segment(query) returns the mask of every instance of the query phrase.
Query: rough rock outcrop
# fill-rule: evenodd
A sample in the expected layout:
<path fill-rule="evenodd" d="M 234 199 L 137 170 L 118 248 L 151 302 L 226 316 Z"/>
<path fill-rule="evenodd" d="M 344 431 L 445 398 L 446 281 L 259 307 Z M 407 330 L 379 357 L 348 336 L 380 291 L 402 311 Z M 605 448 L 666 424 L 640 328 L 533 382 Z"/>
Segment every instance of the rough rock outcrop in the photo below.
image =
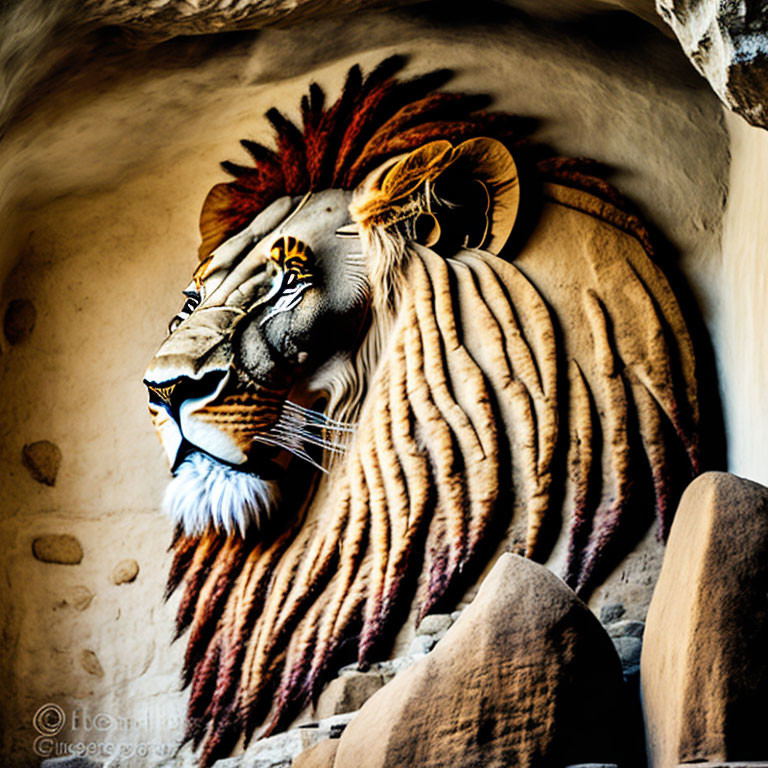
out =
<path fill-rule="evenodd" d="M 54 487 L 62 459 L 62 453 L 58 446 L 50 441 L 43 440 L 24 445 L 22 452 L 22 463 L 28 471 L 33 479 L 42 484 Z"/>
<path fill-rule="evenodd" d="M 606 626 L 606 630 L 611 638 L 621 662 L 625 677 L 635 675 L 639 672 L 644 624 L 643 622 L 626 620 L 611 623 Z"/>
<path fill-rule="evenodd" d="M 723 102 L 753 125 L 768 128 L 768 4 L 763 0 L 746 0 L 742 2 L 715 0 L 657 0 L 658 12 L 674 31 L 689 59 L 707 80 Z"/>
<path fill-rule="evenodd" d="M 103 762 L 93 760 L 89 758 L 76 756 L 71 757 L 50 758 L 43 760 L 40 764 L 40 768 L 102 768 Z"/>
<path fill-rule="evenodd" d="M 404 653 L 393 658 L 372 663 L 362 668 L 356 663 L 348 665 L 340 670 L 339 678 L 330 682 L 320 696 L 315 711 L 315 717 L 325 717 L 328 710 L 321 710 L 321 705 L 327 702 L 337 702 L 346 701 L 344 710 L 339 709 L 335 711 L 352 711 L 351 704 L 358 704 L 354 709 L 359 709 L 365 701 L 381 687 L 391 681 L 395 676 L 431 651 L 461 614 L 461 610 L 447 614 L 430 614 L 423 618 L 416 629 L 415 635 Z M 348 677 L 357 679 L 348 695 L 346 685 L 342 686 L 338 681 Z M 358 678 L 361 674 L 378 679 L 381 683 L 377 686 L 370 682 L 365 683 Z M 335 693 L 331 698 L 329 691 Z"/>
<path fill-rule="evenodd" d="M 35 558 L 42 562 L 69 565 L 77 565 L 83 560 L 83 551 L 82 546 L 77 538 L 68 534 L 44 534 L 34 539 L 32 543 L 32 551 Z"/>
<path fill-rule="evenodd" d="M 681 763 L 712 761 L 748 761 L 768 758 L 765 724 L 768 715 L 768 488 L 725 473 L 706 473 L 695 480 L 685 492 L 675 517 L 660 575 L 648 613 L 641 662 L 641 677 L 650 749 L 654 768 L 672 768 Z"/>
<path fill-rule="evenodd" d="M 334 0 L 325 3 L 314 0 L 267 0 L 260 2 L 237 2 L 233 0 L 197 0 L 193 3 L 165 0 L 143 4 L 128 0 L 95 0 L 86 4 L 65 0 L 54 4 L 16 0 L 0 7 L 0 27 L 8 31 L 0 43 L 0 65 L 4 70 L 8 89 L 0 97 L 0 126 L 10 118 L 15 107 L 54 68 L 61 65 L 72 52 L 87 56 L 90 32 L 106 27 L 125 30 L 130 34 L 161 41 L 178 35 L 208 34 L 277 26 L 286 26 L 368 10 L 381 10 L 413 4 L 417 0 Z M 504 4 L 544 17 L 571 19 L 608 9 L 624 9 L 659 27 L 662 18 L 672 27 L 688 57 L 726 104 L 751 122 L 765 128 L 768 81 L 765 2 L 753 0 L 743 3 L 708 0 L 657 0 L 655 11 L 653 0 L 504 0 Z"/>
<path fill-rule="evenodd" d="M 336 744 L 347 723 L 353 718 L 354 713 L 347 713 L 304 724 L 273 736 L 255 741 L 240 755 L 215 761 L 213 768 L 286 768 L 293 767 L 316 768 L 324 763 L 306 762 L 296 762 L 300 755 L 305 755 L 308 761 L 315 753 L 307 754 L 315 745 L 329 740 Z M 198 766 L 200 761 L 193 757 L 193 765 Z"/>
<path fill-rule="evenodd" d="M 383 676 L 375 672 L 357 672 L 339 676 L 328 684 L 318 699 L 314 712 L 316 719 L 322 719 L 344 713 L 357 711 L 370 697 L 384 685 Z"/>
<path fill-rule="evenodd" d="M 621 668 L 611 643 L 596 618 L 559 579 L 541 565 L 508 553 L 499 558 L 475 599 L 432 652 L 396 677 L 365 704 L 341 737 L 334 768 L 379 768 L 398 766 L 441 768 L 482 765 L 565 765 L 582 762 L 618 762 L 622 743 Z"/>

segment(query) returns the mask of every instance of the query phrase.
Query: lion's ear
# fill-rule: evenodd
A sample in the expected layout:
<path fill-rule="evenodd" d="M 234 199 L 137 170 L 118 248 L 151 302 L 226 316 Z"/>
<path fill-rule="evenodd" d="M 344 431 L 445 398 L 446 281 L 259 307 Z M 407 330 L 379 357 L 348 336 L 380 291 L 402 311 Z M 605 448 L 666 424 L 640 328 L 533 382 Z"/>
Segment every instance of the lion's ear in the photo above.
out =
<path fill-rule="evenodd" d="M 428 143 L 411 152 L 388 161 L 373 172 L 363 184 L 352 207 L 353 217 L 365 227 L 377 226 L 386 228 L 404 221 L 411 221 L 410 234 L 419 243 L 446 253 L 461 247 L 483 249 L 498 255 L 506 243 L 516 220 L 519 203 L 519 187 L 516 165 L 509 150 L 500 142 L 494 139 L 482 137 L 468 140 L 455 147 L 443 140 Z"/>
<path fill-rule="evenodd" d="M 517 168 L 510 152 L 501 142 L 488 138 L 477 138 L 465 141 L 452 150 L 445 169 L 433 183 L 436 208 L 441 211 L 442 227 L 448 220 L 454 228 L 459 227 L 464 231 L 464 247 L 479 248 L 498 255 L 510 236 L 517 216 L 519 204 L 519 188 Z"/>

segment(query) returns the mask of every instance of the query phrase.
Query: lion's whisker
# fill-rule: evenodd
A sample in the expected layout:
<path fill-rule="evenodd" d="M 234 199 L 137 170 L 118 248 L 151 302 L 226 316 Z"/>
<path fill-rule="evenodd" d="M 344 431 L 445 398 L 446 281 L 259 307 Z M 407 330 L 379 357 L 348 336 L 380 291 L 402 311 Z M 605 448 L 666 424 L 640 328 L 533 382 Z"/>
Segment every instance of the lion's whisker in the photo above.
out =
<path fill-rule="evenodd" d="M 291 439 L 295 439 L 297 444 L 302 443 L 306 443 L 318 446 L 337 453 L 343 453 L 346 447 L 345 445 L 310 433 L 305 432 L 299 428 L 289 427 L 285 425 L 278 424 L 270 430 L 270 434 L 277 434 Z"/>
<path fill-rule="evenodd" d="M 337 432 L 346 433 L 350 434 L 354 432 L 354 428 L 348 427 L 337 426 L 325 423 L 319 423 L 305 422 L 304 425 L 307 428 L 324 429 L 330 431 Z"/>
<path fill-rule="evenodd" d="M 338 421 L 329 417 L 323 413 L 315 410 L 306 408 L 290 401 L 286 400 L 283 406 L 284 413 L 303 417 L 305 426 L 320 427 L 336 431 L 349 432 L 354 432 L 355 426 L 353 423 Z"/>
<path fill-rule="evenodd" d="M 306 449 L 309 445 L 318 447 L 328 454 L 341 455 L 347 450 L 346 441 L 340 441 L 333 438 L 333 434 L 353 432 L 352 428 L 339 422 L 334 423 L 323 414 L 287 401 L 277 421 L 261 439 L 274 445 L 280 446 L 325 472 L 328 470 L 312 459 Z M 319 434 L 313 430 L 321 429 L 327 434 Z"/>
<path fill-rule="evenodd" d="M 310 444 L 315 445 L 339 452 L 343 452 L 345 448 L 344 444 L 332 441 L 321 437 L 299 432 L 280 429 L 276 429 L 271 432 L 286 436 L 296 438 L 298 442 L 304 442 Z"/>
<path fill-rule="evenodd" d="M 292 444 L 288 444 L 282 440 L 273 439 L 262 433 L 257 435 L 255 439 L 265 444 L 274 446 L 288 451 L 297 457 L 305 461 L 320 471 L 327 474 L 328 470 L 315 460 L 302 448 L 298 445 Z"/>
<path fill-rule="evenodd" d="M 334 450 L 343 451 L 346 447 L 346 443 L 337 441 L 327 437 L 306 431 L 300 424 L 292 423 L 281 420 L 270 431 L 273 433 L 279 433 L 295 439 L 299 442 L 305 442 Z"/>

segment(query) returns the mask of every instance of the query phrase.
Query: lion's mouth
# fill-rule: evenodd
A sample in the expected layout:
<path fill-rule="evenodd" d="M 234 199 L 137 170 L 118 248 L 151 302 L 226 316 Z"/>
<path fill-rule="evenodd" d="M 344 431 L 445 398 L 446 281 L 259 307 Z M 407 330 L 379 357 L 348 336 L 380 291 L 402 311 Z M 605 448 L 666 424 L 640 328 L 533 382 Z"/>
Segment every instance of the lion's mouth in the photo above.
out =
<path fill-rule="evenodd" d="M 266 480 L 277 480 L 284 474 L 290 459 L 290 454 L 280 447 L 254 442 L 247 452 L 247 457 L 244 462 L 234 463 L 222 457 L 205 450 L 195 445 L 182 436 L 181 443 L 171 464 L 171 472 L 174 476 L 182 464 L 193 454 L 201 454 L 235 471 L 258 476 Z"/>
<path fill-rule="evenodd" d="M 240 471 L 270 477 L 284 469 L 292 456 L 324 472 L 324 458 L 344 453 L 355 425 L 335 420 L 323 413 L 321 401 L 308 408 L 286 398 L 266 414 L 264 408 L 234 406 L 229 403 L 225 408 L 214 398 L 184 401 L 175 413 L 168 405 L 151 396 L 149 406 L 151 417 L 167 456 L 173 474 L 189 455 L 199 452 Z M 235 400 L 230 394 L 227 399 Z"/>
<path fill-rule="evenodd" d="M 279 486 L 283 483 L 291 465 L 297 462 L 311 473 L 325 472 L 324 460 L 330 455 L 343 453 L 354 429 L 353 425 L 333 420 L 318 409 L 304 407 L 287 400 L 282 405 L 279 416 L 268 429 L 254 435 L 247 445 L 239 444 L 237 455 L 232 450 L 216 451 L 218 444 L 226 447 L 231 439 L 226 424 L 222 424 L 216 439 L 204 446 L 189 440 L 167 409 L 151 401 L 150 408 L 158 433 L 167 453 L 173 476 L 165 494 L 164 507 L 174 522 L 181 526 L 187 535 L 200 535 L 211 527 L 228 535 L 237 532 L 244 536 L 251 527 L 262 531 L 274 514 L 279 498 Z"/>

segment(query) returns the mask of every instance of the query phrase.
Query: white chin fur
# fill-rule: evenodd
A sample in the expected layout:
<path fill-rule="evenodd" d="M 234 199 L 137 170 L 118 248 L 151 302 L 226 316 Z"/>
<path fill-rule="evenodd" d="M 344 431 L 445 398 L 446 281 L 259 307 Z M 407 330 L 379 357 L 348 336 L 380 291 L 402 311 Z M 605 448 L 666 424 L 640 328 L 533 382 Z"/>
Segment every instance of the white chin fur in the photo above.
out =
<path fill-rule="evenodd" d="M 178 468 L 165 493 L 163 507 L 174 523 L 182 525 L 186 535 L 201 535 L 210 525 L 216 530 L 230 534 L 237 530 L 243 535 L 250 526 L 260 527 L 270 516 L 276 505 L 277 497 L 277 484 L 249 473 L 239 471 L 203 453 L 193 453 L 186 458 Z"/>

